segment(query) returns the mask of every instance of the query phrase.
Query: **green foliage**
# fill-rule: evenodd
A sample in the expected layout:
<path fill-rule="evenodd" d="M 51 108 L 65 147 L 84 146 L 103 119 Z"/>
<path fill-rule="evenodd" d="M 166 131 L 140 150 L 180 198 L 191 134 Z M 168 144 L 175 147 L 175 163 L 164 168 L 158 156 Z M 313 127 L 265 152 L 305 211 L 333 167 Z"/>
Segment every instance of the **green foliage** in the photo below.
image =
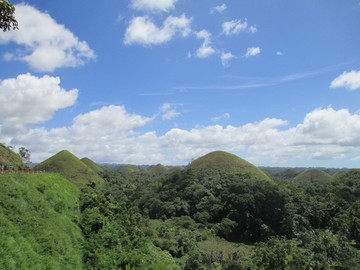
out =
<path fill-rule="evenodd" d="M 18 23 L 14 15 L 15 11 L 15 7 L 7 1 L 5 0 L 1 0 L 0 3 L 0 29 L 4 30 L 2 31 L 4 32 L 12 30 L 10 29 L 14 30 L 18 29 Z"/>
<path fill-rule="evenodd" d="M 34 175 L 17 173 L 9 175 L 0 175 L 0 241 L 1 245 L 0 254 L 0 269 L 82 269 L 82 255 L 81 246 L 83 242 L 82 234 L 77 224 L 80 214 L 78 208 L 78 189 L 66 179 L 59 175 L 53 174 L 38 174 Z"/>
<path fill-rule="evenodd" d="M 86 165 L 79 159 L 67 150 L 63 150 L 46 160 L 42 162 L 34 167 L 35 170 L 42 170 L 59 173 L 71 181 L 79 187 L 81 187 L 93 181 L 98 183 L 102 183 L 103 179 L 96 173 Z"/>
<path fill-rule="evenodd" d="M 6 166 L 12 166 L 16 169 L 20 169 L 24 167 L 21 157 L 3 144 L 0 143 L 0 167 L 1 165 Z M 1 5 L 1 1 L 0 3 Z"/>
<path fill-rule="evenodd" d="M 166 269 L 162 262 L 166 262 L 170 265 L 176 265 L 169 253 L 165 252 L 158 248 L 153 246 L 145 237 L 141 226 L 144 222 L 140 215 L 127 208 L 124 203 L 114 200 L 113 196 L 109 193 L 105 193 L 103 189 L 98 187 L 94 183 L 83 188 L 80 197 L 80 207 L 82 215 L 80 226 L 83 232 L 85 238 L 84 249 L 84 264 L 87 269 Z"/>

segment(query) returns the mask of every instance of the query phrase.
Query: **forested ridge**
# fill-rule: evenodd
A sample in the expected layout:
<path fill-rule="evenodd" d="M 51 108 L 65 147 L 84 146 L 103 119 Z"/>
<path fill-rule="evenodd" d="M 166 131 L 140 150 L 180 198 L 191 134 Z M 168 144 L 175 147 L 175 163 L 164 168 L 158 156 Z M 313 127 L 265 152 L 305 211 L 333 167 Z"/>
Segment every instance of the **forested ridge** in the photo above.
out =
<path fill-rule="evenodd" d="M 81 185 L 57 173 L 30 175 L 24 173 L 10 174 L 0 174 L 0 237 L 2 245 L 0 252 L 0 269 L 360 269 L 360 169 L 342 170 L 342 172 L 331 171 L 331 175 L 317 170 L 278 169 L 264 177 L 252 166 L 242 161 L 231 164 L 225 160 L 227 166 L 224 171 L 220 167 L 210 169 L 202 165 L 208 159 L 202 159 L 199 167 L 193 166 L 172 168 L 159 165 L 149 167 L 129 166 L 104 166 L 96 171 L 103 181 L 93 180 Z M 95 168 L 91 160 L 86 159 L 86 163 Z"/>

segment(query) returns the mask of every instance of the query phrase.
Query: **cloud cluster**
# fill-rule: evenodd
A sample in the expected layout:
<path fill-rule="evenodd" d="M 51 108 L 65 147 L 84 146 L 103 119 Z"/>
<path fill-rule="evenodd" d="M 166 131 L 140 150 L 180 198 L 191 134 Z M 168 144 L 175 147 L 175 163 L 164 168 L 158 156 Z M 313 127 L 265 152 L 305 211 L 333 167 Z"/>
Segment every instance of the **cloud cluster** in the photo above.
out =
<path fill-rule="evenodd" d="M 12 42 L 24 46 L 24 49 L 14 52 L 9 52 L 4 55 L 4 60 L 18 60 L 26 62 L 32 69 L 42 72 L 51 72 L 60 67 L 76 67 L 82 65 L 87 61 L 95 58 L 95 54 L 85 41 L 81 41 L 70 31 L 63 25 L 58 24 L 49 14 L 40 11 L 33 7 L 26 4 L 18 4 L 16 7 L 16 16 L 20 26 L 20 30 L 14 31 L 9 31 L 0 35 L 0 44 L 6 44 Z"/>
<path fill-rule="evenodd" d="M 355 90 L 360 89 L 360 70 L 356 71 L 354 70 L 352 71 L 343 73 L 333 80 L 330 85 L 330 88 L 346 88 L 350 90 Z"/>
<path fill-rule="evenodd" d="M 131 0 L 130 7 L 136 10 L 146 11 L 146 15 L 140 16 L 135 16 L 130 20 L 126 29 L 123 41 L 125 45 L 140 45 L 147 46 L 165 44 L 178 36 L 183 37 L 187 37 L 194 36 L 198 39 L 202 40 L 200 47 L 194 53 L 190 52 L 187 53 L 188 58 L 194 57 L 202 59 L 207 58 L 215 54 L 220 55 L 220 59 L 223 66 L 229 66 L 230 60 L 237 57 L 230 52 L 220 52 L 215 48 L 211 39 L 212 33 L 205 29 L 199 31 L 192 29 L 192 25 L 193 18 L 190 18 L 183 14 L 179 17 L 173 16 L 169 16 L 164 20 L 160 26 L 156 24 L 154 18 L 155 16 L 160 14 L 153 11 L 159 11 L 168 12 L 174 9 L 176 0 Z M 249 25 L 247 20 L 235 19 L 234 20 L 226 21 L 222 24 L 222 34 L 228 36 L 238 35 L 242 32 L 253 33 L 257 32 L 257 27 L 254 25 Z M 222 14 L 227 8 L 226 3 L 215 6 L 210 10 L 210 14 Z M 254 50 L 248 53 L 247 57 L 261 53 L 259 48 L 250 48 Z"/>
<path fill-rule="evenodd" d="M 184 14 L 178 17 L 170 16 L 166 18 L 161 27 L 159 27 L 153 22 L 151 18 L 147 16 L 137 17 L 133 18 L 130 22 L 128 27 L 125 33 L 124 43 L 128 45 L 138 44 L 143 45 L 156 45 L 164 43 L 170 41 L 175 35 L 180 34 L 180 36 L 185 37 L 189 35 L 191 31 L 190 24 L 191 26 L 191 18 L 187 18 Z"/>
<path fill-rule="evenodd" d="M 57 77 L 45 76 L 41 77 L 37 77 L 30 74 L 23 74 L 16 77 L 0 81 L 0 117 L 2 124 L 1 132 L 3 135 L 7 133 L 13 133 L 14 131 L 36 123 L 40 123 L 50 119 L 55 111 L 67 107 L 72 106 L 76 101 L 78 94 L 78 90 L 74 89 L 67 91 L 59 86 L 61 80 Z"/>
<path fill-rule="evenodd" d="M 291 128 L 287 120 L 272 118 L 267 118 L 260 121 L 237 126 L 230 125 L 226 126 L 217 125 L 197 126 L 191 129 L 172 128 L 162 135 L 158 135 L 155 131 L 142 132 L 155 118 L 128 113 L 123 106 L 105 106 L 101 108 L 75 117 L 71 126 L 47 130 L 43 128 L 34 128 L 20 134 L 13 134 L 12 144 L 25 145 L 33 152 L 33 160 L 40 161 L 63 149 L 68 149 L 80 157 L 87 156 L 98 162 L 108 162 L 146 164 L 187 164 L 191 159 L 215 150 L 231 151 L 257 164 L 275 164 L 279 162 L 285 163 L 294 159 L 339 159 L 360 152 L 360 115 L 352 114 L 346 109 L 336 110 L 330 107 L 316 109 L 305 116 L 303 122 Z M 162 119 L 166 120 L 179 115 L 171 104 L 164 104 L 160 110 Z M 231 117 L 226 113 L 211 120 L 217 121 Z"/>

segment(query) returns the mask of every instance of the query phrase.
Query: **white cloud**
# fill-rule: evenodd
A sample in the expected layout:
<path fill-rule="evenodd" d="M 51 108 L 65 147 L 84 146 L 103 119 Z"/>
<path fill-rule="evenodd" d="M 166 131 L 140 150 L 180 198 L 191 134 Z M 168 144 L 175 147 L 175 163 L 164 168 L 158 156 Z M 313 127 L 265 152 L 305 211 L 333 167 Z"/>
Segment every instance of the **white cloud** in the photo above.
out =
<path fill-rule="evenodd" d="M 228 35 L 233 35 L 238 34 L 241 32 L 245 32 L 245 31 L 253 33 L 255 33 L 257 30 L 256 26 L 249 26 L 246 20 L 242 21 L 243 20 L 230 20 L 232 21 L 227 21 L 222 24 L 222 26 L 223 34 Z"/>
<path fill-rule="evenodd" d="M 230 52 L 226 52 L 228 53 L 222 52 L 221 57 L 221 61 L 223 66 L 227 66 L 232 59 L 237 58 Z"/>
<path fill-rule="evenodd" d="M 230 119 L 230 115 L 229 113 L 226 113 L 222 114 L 222 115 L 211 118 L 211 121 L 216 122 L 220 121 L 224 119 Z"/>
<path fill-rule="evenodd" d="M 59 77 L 51 77 L 49 76 L 37 77 L 30 74 L 22 74 L 17 77 L 0 81 L 0 120 L 3 124 L 2 133 L 6 130 L 15 130 L 25 126 L 37 123 L 40 123 L 50 119 L 55 111 L 73 105 L 78 97 L 78 90 L 74 89 L 67 91 L 59 86 L 60 82 Z"/>
<path fill-rule="evenodd" d="M 163 11 L 167 12 L 172 9 L 174 8 L 175 4 L 178 0 L 132 0 L 131 3 L 131 7 L 135 9 L 147 11 Z"/>
<path fill-rule="evenodd" d="M 191 32 L 190 24 L 192 19 L 186 17 L 184 14 L 179 17 L 170 16 L 166 18 L 161 27 L 158 27 L 150 18 L 146 16 L 142 17 L 136 17 L 131 20 L 129 25 L 125 33 L 124 43 L 130 45 L 136 44 L 145 45 L 156 45 L 168 42 L 177 34 L 179 34 L 183 37 L 188 36 Z"/>
<path fill-rule="evenodd" d="M 340 75 L 331 82 L 330 87 L 331 88 L 346 88 L 350 90 L 355 90 L 360 89 L 360 70 L 356 71 L 355 70 L 348 72 L 344 72 L 344 73 Z"/>
<path fill-rule="evenodd" d="M 162 119 L 167 120 L 169 120 L 175 117 L 178 117 L 181 113 L 177 111 L 176 110 L 175 106 L 169 103 L 166 103 L 161 107 L 160 112 L 162 115 Z"/>
<path fill-rule="evenodd" d="M 9 31 L 0 35 L 0 44 L 6 44 L 12 42 L 26 47 L 22 50 L 11 53 L 6 53 L 4 58 L 8 60 L 19 60 L 24 61 L 34 70 L 42 72 L 51 72 L 60 67 L 75 67 L 83 65 L 86 61 L 95 58 L 95 54 L 85 41 L 80 41 L 70 30 L 66 29 L 64 25 L 59 24 L 48 14 L 42 12 L 31 6 L 24 4 L 18 4 L 16 7 L 16 17 L 19 23 L 20 29 L 15 31 Z"/>
<path fill-rule="evenodd" d="M 248 57 L 254 56 L 260 54 L 261 50 L 259 47 L 250 47 L 249 49 L 248 47 L 246 54 L 243 56 Z"/>
<path fill-rule="evenodd" d="M 218 13 L 223 13 L 227 8 L 227 6 L 224 2 L 224 4 L 216 6 L 215 7 L 211 9 L 210 13 L 212 14 L 217 12 Z"/>
<path fill-rule="evenodd" d="M 237 153 L 247 160 L 261 164 L 274 164 L 291 160 L 309 160 L 309 165 L 316 161 L 311 160 L 330 160 L 356 156 L 360 151 L 360 115 L 352 114 L 346 109 L 336 110 L 330 107 L 325 109 L 317 109 L 307 114 L 302 122 L 293 127 L 288 127 L 288 121 L 269 117 L 260 121 L 237 126 L 232 125 L 224 126 L 219 125 L 197 126 L 191 129 L 172 128 L 162 135 L 158 135 L 155 131 L 143 131 L 155 118 L 128 113 L 123 106 L 107 106 L 75 117 L 71 126 L 47 130 L 43 128 L 31 129 L 20 134 L 13 134 L 11 144 L 24 145 L 33 152 L 33 161 L 40 161 L 63 149 L 67 149 L 80 157 L 87 156 L 98 162 L 108 162 L 146 164 L 185 164 L 194 158 L 215 150 L 222 150 Z M 172 111 L 175 106 L 167 103 L 161 107 L 161 112 Z M 224 119 L 231 116 L 226 113 L 212 120 Z"/>
<path fill-rule="evenodd" d="M 277 55 L 279 56 L 283 56 L 285 53 L 281 51 L 277 51 L 276 54 Z"/>
<path fill-rule="evenodd" d="M 216 52 L 214 48 L 211 45 L 211 33 L 206 30 L 200 30 L 196 35 L 198 39 L 203 39 L 203 42 L 199 49 L 196 52 L 196 56 L 199 58 L 206 58 L 215 53 Z"/>

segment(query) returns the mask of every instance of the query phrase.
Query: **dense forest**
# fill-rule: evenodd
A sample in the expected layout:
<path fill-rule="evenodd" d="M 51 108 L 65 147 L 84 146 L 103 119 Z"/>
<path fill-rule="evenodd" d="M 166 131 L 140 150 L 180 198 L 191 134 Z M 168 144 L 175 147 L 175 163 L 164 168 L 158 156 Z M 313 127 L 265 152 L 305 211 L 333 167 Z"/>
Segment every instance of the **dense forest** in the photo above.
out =
<path fill-rule="evenodd" d="M 360 169 L 325 170 L 315 169 L 265 168 L 261 169 L 227 152 L 213 152 L 194 161 L 186 167 L 167 167 L 160 165 L 143 167 L 131 165 L 99 166 L 87 158 L 80 160 L 66 150 L 37 165 L 38 171 L 48 167 L 47 173 L 29 174 L 24 172 L 0 174 L 0 243 L 0 269 L 196 269 L 360 269 Z M 89 176 L 88 182 L 83 182 L 83 172 Z M 90 176 L 89 169 L 97 176 Z"/>

